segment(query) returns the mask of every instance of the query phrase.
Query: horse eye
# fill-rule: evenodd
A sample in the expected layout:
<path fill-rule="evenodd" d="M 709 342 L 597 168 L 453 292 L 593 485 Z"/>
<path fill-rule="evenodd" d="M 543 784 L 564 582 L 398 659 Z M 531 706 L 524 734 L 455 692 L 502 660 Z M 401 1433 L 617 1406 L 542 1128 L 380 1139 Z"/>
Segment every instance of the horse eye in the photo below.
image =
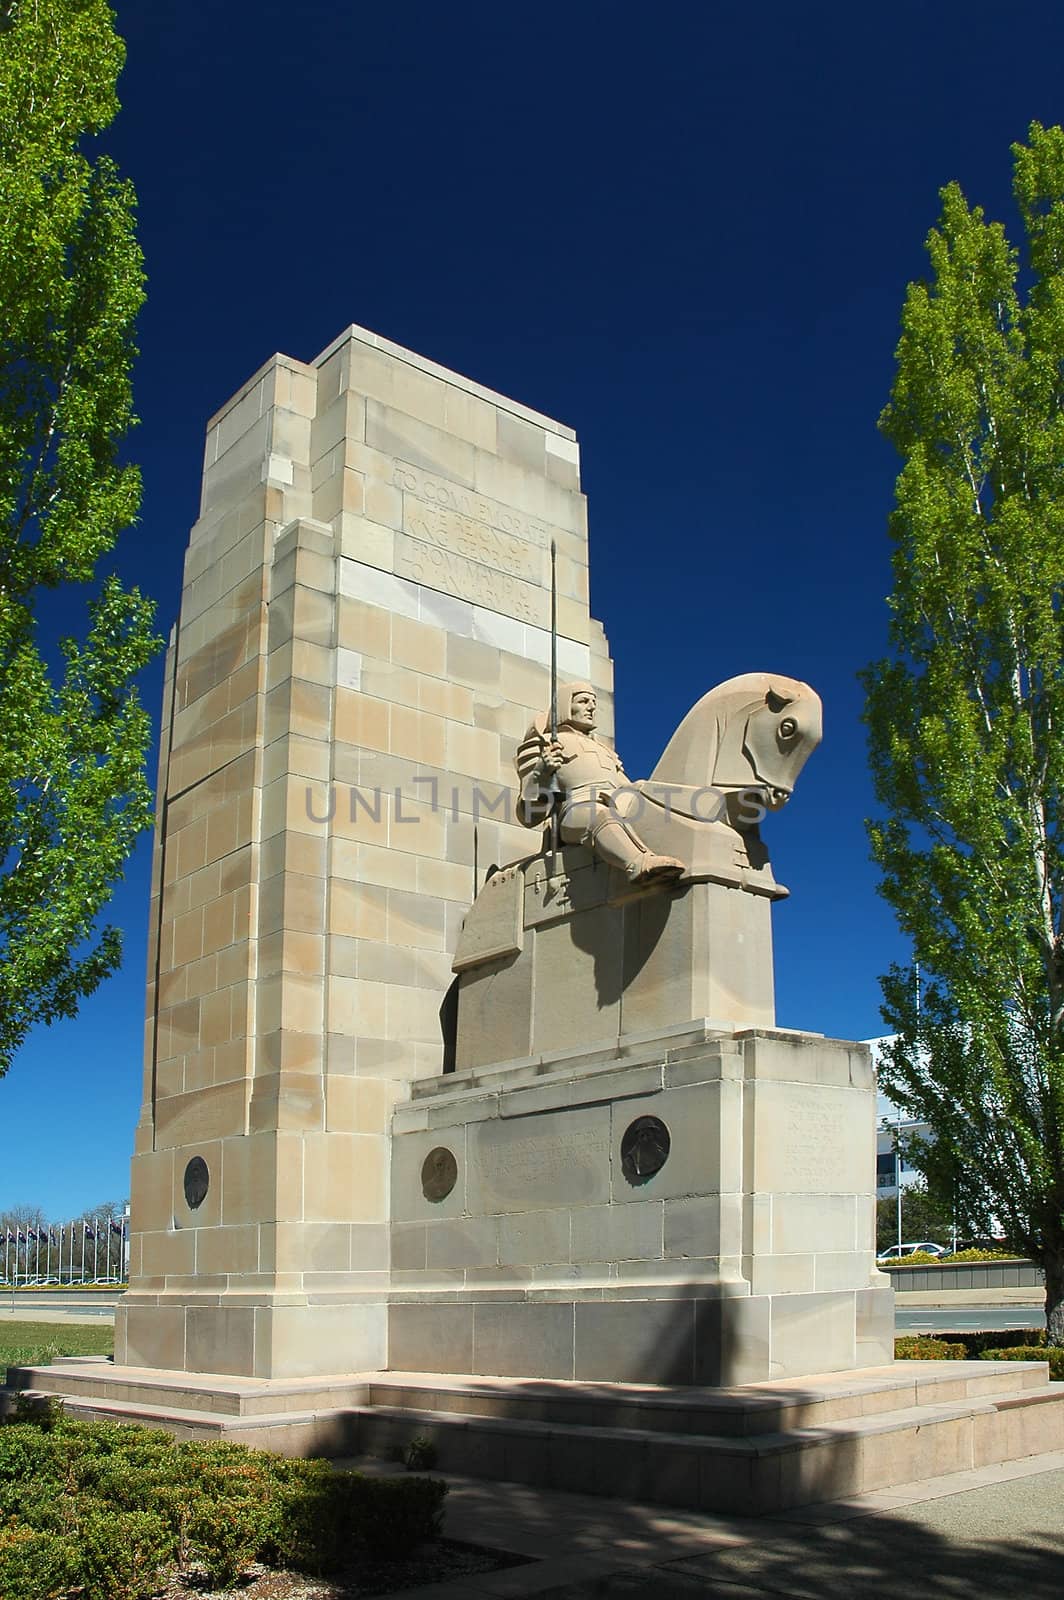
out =
<path fill-rule="evenodd" d="M 798 725 L 794 718 L 789 717 L 784 719 L 779 726 L 779 732 L 781 737 L 788 739 L 794 736 L 798 730 Z"/>

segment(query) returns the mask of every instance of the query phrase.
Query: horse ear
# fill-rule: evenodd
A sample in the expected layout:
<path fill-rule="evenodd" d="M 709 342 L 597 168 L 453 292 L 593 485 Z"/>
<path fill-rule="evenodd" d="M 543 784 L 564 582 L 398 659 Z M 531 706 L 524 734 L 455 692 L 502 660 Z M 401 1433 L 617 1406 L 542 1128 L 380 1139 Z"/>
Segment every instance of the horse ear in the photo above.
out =
<path fill-rule="evenodd" d="M 782 694 L 770 686 L 766 695 L 766 704 L 773 713 L 778 713 L 791 703 L 793 696 Z"/>

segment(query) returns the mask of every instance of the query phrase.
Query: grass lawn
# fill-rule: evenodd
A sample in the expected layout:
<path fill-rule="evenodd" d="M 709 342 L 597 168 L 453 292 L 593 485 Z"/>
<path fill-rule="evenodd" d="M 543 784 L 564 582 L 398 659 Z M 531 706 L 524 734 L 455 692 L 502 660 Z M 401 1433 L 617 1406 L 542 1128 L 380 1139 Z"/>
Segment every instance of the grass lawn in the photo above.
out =
<path fill-rule="evenodd" d="M 114 1327 L 101 1320 L 100 1324 L 54 1323 L 1 1319 L 0 1324 L 0 1382 L 7 1365 L 43 1365 L 59 1355 L 110 1355 L 113 1351 Z"/>

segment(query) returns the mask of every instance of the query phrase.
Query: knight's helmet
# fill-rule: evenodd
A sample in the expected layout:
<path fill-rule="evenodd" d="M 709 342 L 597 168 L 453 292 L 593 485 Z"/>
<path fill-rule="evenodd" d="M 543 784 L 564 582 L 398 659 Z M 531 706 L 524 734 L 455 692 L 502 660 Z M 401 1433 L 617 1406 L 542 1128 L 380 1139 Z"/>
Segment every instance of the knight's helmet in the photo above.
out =
<path fill-rule="evenodd" d="M 550 737 L 550 708 L 534 718 L 516 751 L 515 762 L 520 789 L 517 807 L 517 817 L 526 827 L 541 826 L 549 814 L 549 807 L 533 803 L 528 790 L 534 779 L 541 754 Z M 557 692 L 557 725 L 560 730 L 570 722 L 573 696 L 581 692 L 598 694 L 591 683 L 583 681 L 559 684 Z"/>

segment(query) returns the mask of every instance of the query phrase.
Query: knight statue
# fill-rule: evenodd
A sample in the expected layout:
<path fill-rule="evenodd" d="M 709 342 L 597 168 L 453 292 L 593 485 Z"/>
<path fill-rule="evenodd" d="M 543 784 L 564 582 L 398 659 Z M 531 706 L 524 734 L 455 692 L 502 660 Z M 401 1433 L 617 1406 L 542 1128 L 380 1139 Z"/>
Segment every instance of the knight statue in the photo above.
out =
<path fill-rule="evenodd" d="M 639 803 L 617 754 L 595 734 L 597 695 L 590 683 L 577 682 L 559 686 L 556 731 L 552 738 L 549 712 L 536 717 L 518 748 L 515 759 L 520 785 L 517 814 L 524 826 L 537 827 L 550 820 L 564 843 L 588 845 L 600 859 L 620 869 L 631 883 L 643 885 L 677 879 L 686 870 L 683 860 L 650 850 L 625 816 Z"/>

